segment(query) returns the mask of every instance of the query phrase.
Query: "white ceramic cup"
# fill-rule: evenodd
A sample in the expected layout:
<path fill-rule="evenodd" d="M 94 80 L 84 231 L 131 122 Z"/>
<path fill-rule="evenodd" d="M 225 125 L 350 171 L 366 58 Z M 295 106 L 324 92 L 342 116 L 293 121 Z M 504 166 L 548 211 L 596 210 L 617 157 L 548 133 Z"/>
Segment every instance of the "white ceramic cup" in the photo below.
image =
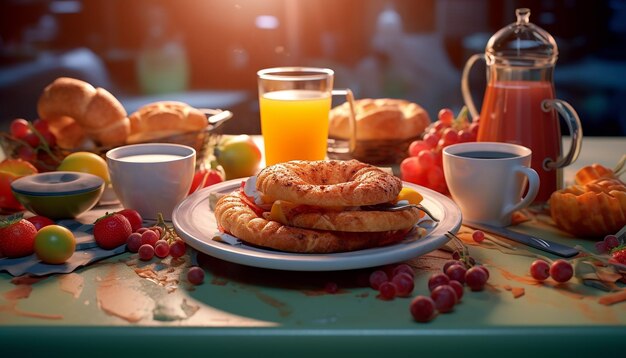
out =
<path fill-rule="evenodd" d="M 539 178 L 537 173 L 530 167 L 532 151 L 526 147 L 514 144 L 494 142 L 471 142 L 451 145 L 443 149 L 443 166 L 445 179 L 453 199 L 460 207 L 463 215 L 463 220 L 502 227 L 510 225 L 513 212 L 524 208 L 531 204 L 538 192 L 539 186 Z M 527 182 L 529 190 L 522 199 Z"/>
<path fill-rule="evenodd" d="M 171 220 L 173 210 L 187 195 L 191 185 L 195 170 L 196 152 L 193 148 L 184 145 L 160 143 L 149 143 L 123 146 L 110 150 L 106 153 L 108 168 L 113 188 L 118 198 L 124 207 L 138 211 L 144 219 L 156 219 L 158 213 L 162 213 L 165 220 Z"/>

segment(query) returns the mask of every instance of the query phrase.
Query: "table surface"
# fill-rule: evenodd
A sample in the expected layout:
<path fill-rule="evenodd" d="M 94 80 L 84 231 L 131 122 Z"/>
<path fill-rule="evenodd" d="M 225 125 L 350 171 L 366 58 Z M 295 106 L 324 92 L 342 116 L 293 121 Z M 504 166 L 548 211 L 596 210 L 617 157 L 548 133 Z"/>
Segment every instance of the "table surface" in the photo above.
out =
<path fill-rule="evenodd" d="M 51 275 L 38 280 L 15 280 L 6 272 L 0 273 L 0 352 L 33 355 L 37 353 L 100 356 L 115 354 L 163 354 L 180 353 L 230 354 L 295 354 L 299 356 L 340 355 L 378 356 L 387 352 L 444 356 L 463 354 L 490 356 L 566 355 L 621 353 L 626 330 L 626 302 L 605 306 L 597 301 L 608 292 L 584 285 L 578 279 L 558 286 L 552 282 L 537 284 L 528 276 L 528 267 L 537 255 L 555 257 L 504 239 L 516 250 L 500 250 L 491 245 L 469 245 L 470 254 L 491 271 L 488 287 L 479 293 L 466 290 L 461 303 L 450 313 L 440 315 L 427 324 L 413 322 L 409 312 L 410 298 L 379 299 L 376 292 L 361 282 L 373 269 L 329 272 L 293 272 L 254 268 L 225 262 L 190 250 L 183 263 L 169 264 L 155 259 L 146 263 L 137 260 L 134 254 L 124 253 L 79 269 L 70 274 Z M 579 160 L 565 171 L 565 178 L 571 178 L 578 168 L 596 162 L 612 167 L 626 151 L 626 139 L 614 138 L 585 138 Z M 427 294 L 427 279 L 451 256 L 448 252 L 438 250 L 408 261 L 416 270 L 414 295 Z M 593 241 L 574 238 L 542 220 L 534 220 L 518 225 L 517 229 L 562 243 L 593 248 Z M 203 284 L 192 287 L 182 276 L 190 262 L 199 262 L 207 275 Z M 88 224 L 99 215 L 116 207 L 98 207 L 78 218 Z M 339 291 L 331 294 L 324 289 L 328 282 L 338 283 Z M 515 298 L 511 292 L 522 289 L 525 295 Z"/>

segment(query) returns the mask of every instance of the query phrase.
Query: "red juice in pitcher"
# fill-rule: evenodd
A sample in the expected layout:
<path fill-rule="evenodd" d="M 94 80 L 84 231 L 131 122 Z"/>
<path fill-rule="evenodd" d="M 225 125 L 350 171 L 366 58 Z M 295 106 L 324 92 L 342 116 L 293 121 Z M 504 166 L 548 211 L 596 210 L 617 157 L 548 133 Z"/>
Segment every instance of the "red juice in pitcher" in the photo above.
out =
<path fill-rule="evenodd" d="M 542 105 L 543 100 L 555 98 L 553 84 L 548 81 L 493 81 L 487 86 L 480 116 L 480 123 L 477 141 L 507 142 L 526 146 L 532 150 L 532 156 L 531 167 L 539 174 L 540 180 L 539 192 L 535 200 L 537 202 L 545 202 L 558 187 L 561 180 L 561 169 L 544 167 L 544 161 L 548 158 L 556 161 L 561 153 L 561 142 L 559 121 L 555 109 L 543 110 Z"/>

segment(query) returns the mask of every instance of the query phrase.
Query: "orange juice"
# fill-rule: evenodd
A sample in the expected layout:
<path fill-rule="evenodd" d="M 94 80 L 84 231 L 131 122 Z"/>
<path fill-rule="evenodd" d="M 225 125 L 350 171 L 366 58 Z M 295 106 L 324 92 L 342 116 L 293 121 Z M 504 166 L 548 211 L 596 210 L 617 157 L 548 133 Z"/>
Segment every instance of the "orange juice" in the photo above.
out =
<path fill-rule="evenodd" d="M 260 95 L 261 130 L 264 140 L 266 165 L 270 165 L 291 160 L 322 160 L 326 157 L 328 129 L 328 117 L 331 105 L 331 96 L 329 92 L 306 90 L 284 90 L 280 91 L 270 92 Z"/>

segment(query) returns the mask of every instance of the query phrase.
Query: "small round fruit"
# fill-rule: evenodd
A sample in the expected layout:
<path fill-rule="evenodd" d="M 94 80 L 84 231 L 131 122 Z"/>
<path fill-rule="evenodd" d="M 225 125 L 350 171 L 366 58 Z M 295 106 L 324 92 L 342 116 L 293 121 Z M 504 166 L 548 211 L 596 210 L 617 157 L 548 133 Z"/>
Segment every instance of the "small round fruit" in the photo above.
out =
<path fill-rule="evenodd" d="M 106 184 L 110 183 L 110 178 L 106 161 L 101 157 L 94 153 L 88 152 L 74 152 L 65 157 L 57 169 L 59 171 L 83 172 L 99 176 L 104 180 Z"/>
<path fill-rule="evenodd" d="M 187 277 L 188 281 L 192 284 L 197 285 L 201 284 L 204 280 L 205 275 L 203 269 L 197 266 L 192 266 L 194 267 L 190 267 L 187 273 Z"/>
<path fill-rule="evenodd" d="M 136 232 L 138 229 L 142 227 L 142 224 L 143 220 L 141 216 L 136 210 L 130 209 L 124 209 L 117 212 L 117 213 L 126 217 L 131 225 L 131 228 L 132 232 Z"/>
<path fill-rule="evenodd" d="M 249 135 L 240 135 L 231 138 L 227 138 L 216 147 L 215 152 L 216 159 L 225 171 L 226 180 L 250 176 L 255 174 L 261 160 L 261 151 Z"/>
<path fill-rule="evenodd" d="M 427 322 L 432 320 L 436 316 L 436 312 L 435 303 L 431 297 L 421 295 L 415 297 L 412 301 L 410 305 L 410 311 L 413 318 L 418 322 Z"/>
<path fill-rule="evenodd" d="M 467 270 L 465 277 L 465 282 L 468 287 L 473 291 L 479 291 L 483 290 L 488 278 L 487 272 L 477 266 L 474 266 Z"/>
<path fill-rule="evenodd" d="M 562 283 L 569 281 L 573 276 L 573 267 L 568 261 L 561 259 L 555 261 L 551 264 L 549 272 L 551 277 L 557 282 Z"/>
<path fill-rule="evenodd" d="M 400 273 L 393 277 L 391 282 L 395 285 L 396 289 L 396 295 L 402 297 L 406 297 L 410 295 L 413 291 L 414 287 L 414 281 L 413 276 L 406 273 Z"/>
<path fill-rule="evenodd" d="M 446 313 L 452 311 L 454 307 L 458 300 L 455 289 L 448 284 L 437 286 L 431 293 L 431 297 L 433 300 L 438 311 L 442 313 Z"/>
<path fill-rule="evenodd" d="M 530 274 L 534 279 L 539 281 L 543 281 L 550 277 L 550 267 L 549 263 L 543 260 L 538 259 L 532 262 L 530 266 Z"/>
<path fill-rule="evenodd" d="M 47 226 L 50 225 L 54 225 L 55 223 L 53 220 L 44 216 L 36 215 L 37 216 L 33 216 L 26 219 L 27 220 L 33 224 L 38 231 L 42 228 Z"/>
<path fill-rule="evenodd" d="M 451 280 L 455 280 L 462 284 L 466 283 L 465 282 L 465 275 L 467 271 L 467 270 L 464 265 L 460 264 L 456 264 L 448 267 L 445 273 L 449 278 Z"/>
<path fill-rule="evenodd" d="M 457 296 L 457 301 L 461 301 L 462 298 L 464 293 L 464 288 L 463 284 L 458 281 L 452 279 L 448 285 L 454 289 Z"/>
<path fill-rule="evenodd" d="M 432 275 L 431 276 L 428 281 L 428 287 L 431 292 L 438 286 L 442 285 L 446 285 L 448 284 L 450 280 L 448 276 L 444 273 L 436 273 Z"/>
<path fill-rule="evenodd" d="M 384 300 L 392 300 L 396 295 L 396 288 L 395 284 L 389 281 L 386 281 L 381 284 L 379 288 L 379 295 L 378 297 Z"/>
<path fill-rule="evenodd" d="M 75 251 L 76 245 L 76 240 L 72 232 L 68 229 L 59 225 L 48 225 L 39 230 L 35 237 L 35 244 L 34 249 L 38 258 L 45 263 L 52 264 L 60 264 L 64 263 L 72 256 Z"/>
<path fill-rule="evenodd" d="M 376 290 L 378 290 L 379 289 L 381 284 L 385 282 L 389 281 L 388 275 L 387 275 L 385 271 L 381 270 L 374 270 L 369 276 L 369 283 L 370 287 Z"/>

